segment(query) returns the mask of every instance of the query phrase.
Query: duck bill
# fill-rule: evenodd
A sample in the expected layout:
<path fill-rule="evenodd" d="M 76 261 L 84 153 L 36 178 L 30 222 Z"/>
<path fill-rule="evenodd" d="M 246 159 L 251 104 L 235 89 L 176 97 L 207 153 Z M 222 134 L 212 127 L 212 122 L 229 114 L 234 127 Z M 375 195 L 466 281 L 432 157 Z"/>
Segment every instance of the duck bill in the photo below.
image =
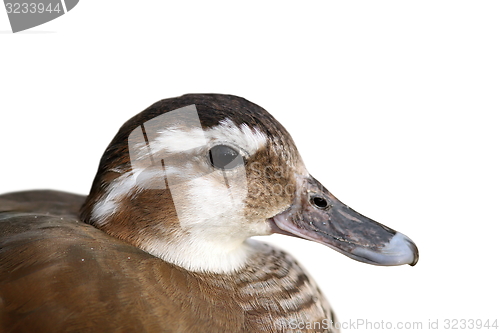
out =
<path fill-rule="evenodd" d="M 414 242 L 405 235 L 375 221 L 358 213 L 337 199 L 313 177 L 299 179 L 295 201 L 289 209 L 269 219 L 273 232 L 302 238 L 323 244 L 353 259 L 370 264 L 387 266 L 408 264 L 415 265 L 418 260 L 418 250 Z"/>

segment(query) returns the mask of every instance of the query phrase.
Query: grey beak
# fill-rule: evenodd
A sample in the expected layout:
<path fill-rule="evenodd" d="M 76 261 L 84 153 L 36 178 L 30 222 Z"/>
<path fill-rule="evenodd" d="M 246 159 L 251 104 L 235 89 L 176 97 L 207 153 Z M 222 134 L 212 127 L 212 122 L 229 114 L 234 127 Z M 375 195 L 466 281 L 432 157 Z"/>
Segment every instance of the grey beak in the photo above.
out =
<path fill-rule="evenodd" d="M 298 237 L 321 243 L 338 251 L 353 259 L 370 264 L 387 266 L 409 264 L 413 266 L 417 263 L 419 257 L 417 248 L 414 242 L 405 235 L 394 230 L 356 212 L 336 198 L 313 177 L 299 180 L 295 201 L 289 209 L 273 217 L 269 221 L 274 232 Z"/>

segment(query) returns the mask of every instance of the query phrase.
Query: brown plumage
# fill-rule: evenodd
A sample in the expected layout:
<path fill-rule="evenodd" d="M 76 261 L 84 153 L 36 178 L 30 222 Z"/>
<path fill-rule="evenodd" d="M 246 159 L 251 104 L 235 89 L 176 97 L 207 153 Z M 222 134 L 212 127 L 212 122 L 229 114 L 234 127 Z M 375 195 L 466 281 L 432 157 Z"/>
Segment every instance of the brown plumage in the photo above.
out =
<path fill-rule="evenodd" d="M 300 313 L 303 320 L 333 318 L 331 311 L 325 304 L 318 305 L 318 299 L 323 297 L 314 283 L 293 259 L 285 253 L 269 246 L 262 246 L 262 255 L 254 256 L 245 269 L 233 274 L 202 274 L 188 271 L 168 263 L 80 221 L 77 213 L 85 197 L 68 193 L 49 191 L 32 191 L 0 195 L 0 222 L 2 226 L 2 247 L 0 251 L 0 265 L 2 276 L 0 287 L 0 327 L 2 332 L 193 332 L 275 332 L 271 317 L 287 319 L 280 315 L 285 311 L 293 314 Z M 296 300 L 295 308 L 283 309 L 279 301 Z"/>
<path fill-rule="evenodd" d="M 334 315 L 327 301 L 312 279 L 290 255 L 269 245 L 245 239 L 254 235 L 264 235 L 276 232 L 318 241 L 360 261 L 384 265 L 415 264 L 418 258 L 416 247 L 407 237 L 356 213 L 340 202 L 307 173 L 291 138 L 284 128 L 262 108 L 241 98 L 224 95 L 187 95 L 158 102 L 126 123 L 105 151 L 89 197 L 54 191 L 27 191 L 0 196 L 0 332 L 177 332 L 292 332 L 296 322 L 313 323 L 315 328 L 304 332 L 336 332 Z M 164 189 L 147 187 L 159 173 L 144 173 L 149 179 L 130 182 L 133 166 L 129 149 L 140 143 L 140 138 L 133 138 L 134 130 L 156 117 L 188 105 L 195 105 L 207 143 L 171 161 L 175 167 L 183 166 L 182 172 L 176 176 L 184 201 L 174 202 L 170 177 Z M 196 211 L 207 212 L 204 201 L 191 203 L 187 198 L 219 197 L 222 190 L 241 191 L 240 172 L 246 176 L 244 199 L 233 196 L 239 211 L 214 206 L 217 215 L 206 219 Z M 222 173 L 211 159 L 205 157 L 210 149 L 221 142 L 228 145 L 244 156 L 244 163 Z M 199 129 L 185 123 L 172 127 L 155 123 L 154 133 L 198 133 Z M 178 181 L 184 174 L 197 174 L 209 186 L 201 190 L 191 183 Z M 154 144 L 169 142 L 162 138 L 149 137 L 148 146 L 152 162 L 168 146 L 151 153 Z M 290 186 L 294 190 L 277 194 L 269 190 L 275 186 Z M 264 174 L 251 166 L 267 166 Z M 225 184 L 216 182 L 223 173 Z"/>

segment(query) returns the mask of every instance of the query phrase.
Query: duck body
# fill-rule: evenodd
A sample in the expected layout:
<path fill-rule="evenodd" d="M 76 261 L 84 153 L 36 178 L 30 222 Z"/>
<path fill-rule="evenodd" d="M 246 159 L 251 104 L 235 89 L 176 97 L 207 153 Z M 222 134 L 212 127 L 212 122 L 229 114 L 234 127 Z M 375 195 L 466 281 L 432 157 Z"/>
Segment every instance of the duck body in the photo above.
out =
<path fill-rule="evenodd" d="M 0 223 L 2 231 L 0 241 L 0 270 L 4 275 L 0 285 L 0 332 L 205 332 L 286 332 L 297 322 L 319 322 L 324 329 L 310 332 L 333 332 L 333 312 L 314 282 L 293 258 L 285 252 L 261 242 L 251 242 L 256 251 L 244 268 L 231 274 L 204 274 L 190 271 L 166 262 L 80 221 L 78 210 L 85 200 L 84 196 L 52 191 L 27 191 L 0 196 Z M 27 259 L 21 262 L 16 259 L 20 254 Z"/>
<path fill-rule="evenodd" d="M 190 94 L 157 102 L 125 123 L 105 150 L 88 197 L 56 191 L 29 191 L 0 195 L 0 332 L 170 332 L 174 333 L 247 332 L 337 332 L 336 320 L 329 304 L 313 280 L 288 253 L 250 238 L 277 233 L 298 237 L 325 245 L 355 260 L 376 265 L 415 265 L 418 259 L 418 251 L 414 243 L 405 235 L 359 214 L 333 196 L 322 184 L 309 174 L 290 135 L 278 121 L 262 108 L 240 97 L 216 94 Z"/>

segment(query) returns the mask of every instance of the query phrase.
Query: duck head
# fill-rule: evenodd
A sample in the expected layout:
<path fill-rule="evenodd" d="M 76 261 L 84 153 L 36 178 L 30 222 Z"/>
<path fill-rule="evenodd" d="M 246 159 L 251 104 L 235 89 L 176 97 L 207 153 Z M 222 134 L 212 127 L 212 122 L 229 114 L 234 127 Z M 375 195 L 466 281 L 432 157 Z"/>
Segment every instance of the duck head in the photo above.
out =
<path fill-rule="evenodd" d="M 291 137 L 282 125 L 262 108 L 240 97 L 214 94 L 192 94 L 157 102 L 125 123 L 105 151 L 90 193 L 81 211 L 82 220 L 159 258 L 192 271 L 223 273 L 232 272 L 244 266 L 256 246 L 247 238 L 278 233 L 318 242 L 334 249 L 358 261 L 378 265 L 416 264 L 418 257 L 417 247 L 409 238 L 356 212 L 341 202 L 308 173 Z"/>

